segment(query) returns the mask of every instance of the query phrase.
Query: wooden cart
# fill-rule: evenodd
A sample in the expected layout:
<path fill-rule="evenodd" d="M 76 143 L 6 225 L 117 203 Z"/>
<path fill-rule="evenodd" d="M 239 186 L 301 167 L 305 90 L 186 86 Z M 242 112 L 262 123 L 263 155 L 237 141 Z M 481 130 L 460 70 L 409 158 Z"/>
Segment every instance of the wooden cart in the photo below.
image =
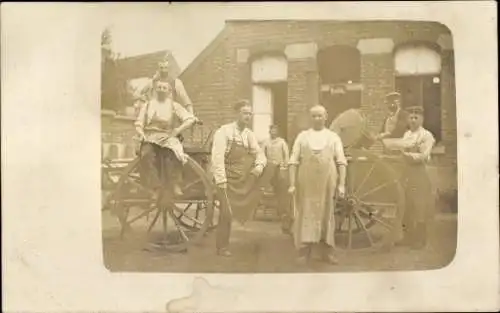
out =
<path fill-rule="evenodd" d="M 162 246 L 169 250 L 184 250 L 190 246 L 199 243 L 205 234 L 216 227 L 218 215 L 218 202 L 215 196 L 215 190 L 209 168 L 211 133 L 204 144 L 198 147 L 186 146 L 184 151 L 189 155 L 187 164 L 183 168 L 183 196 L 176 199 L 171 207 L 158 206 L 151 200 L 151 192 L 140 183 L 138 169 L 139 159 L 103 163 L 103 176 L 108 176 L 111 182 L 103 202 L 103 210 L 110 210 L 119 218 L 122 238 L 134 229 L 146 234 L 160 233 L 162 238 Z M 357 109 L 343 112 L 332 124 L 331 129 L 337 132 L 343 141 L 348 162 L 346 186 L 346 197 L 337 201 L 335 213 L 337 217 L 336 243 L 338 249 L 353 250 L 376 250 L 392 243 L 399 229 L 404 201 L 404 194 L 400 179 L 400 163 L 399 158 L 366 150 L 372 143 L 365 118 Z M 161 230 L 156 226 L 161 219 Z"/>

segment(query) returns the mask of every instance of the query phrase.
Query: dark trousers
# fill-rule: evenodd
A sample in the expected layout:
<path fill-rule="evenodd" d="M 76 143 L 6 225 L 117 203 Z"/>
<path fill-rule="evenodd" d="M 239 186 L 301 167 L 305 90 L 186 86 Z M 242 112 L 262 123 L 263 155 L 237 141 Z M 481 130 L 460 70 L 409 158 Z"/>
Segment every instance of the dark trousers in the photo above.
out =
<path fill-rule="evenodd" d="M 268 164 L 268 167 L 273 167 L 273 172 L 272 177 L 270 183 L 273 189 L 277 202 L 277 212 L 281 221 L 283 230 L 289 231 L 291 227 L 291 198 L 287 191 L 289 186 L 287 176 L 288 172 L 286 170 L 282 170 L 278 165 Z"/>
<path fill-rule="evenodd" d="M 402 218 L 403 241 L 417 247 L 422 247 L 427 244 L 428 234 L 431 225 L 434 208 L 432 185 L 429 177 L 424 166 L 408 166 L 405 170 L 405 207 Z"/>
<path fill-rule="evenodd" d="M 230 239 L 232 220 L 232 212 L 228 200 L 227 195 L 227 191 L 221 188 L 217 188 L 217 197 L 220 203 L 218 223 L 216 231 L 216 249 L 223 249 L 228 248 Z"/>
<path fill-rule="evenodd" d="M 180 170 L 181 164 L 177 159 L 172 151 L 166 148 L 163 148 L 155 144 L 145 142 L 141 144 L 140 154 L 141 158 L 140 171 L 141 182 L 150 189 L 157 190 L 163 187 L 171 186 L 171 183 L 178 180 L 181 172 Z"/>
<path fill-rule="evenodd" d="M 275 172 L 271 181 L 271 185 L 273 188 L 274 193 L 278 202 L 278 213 L 281 219 L 288 217 L 290 214 L 290 198 L 288 194 L 288 183 L 286 177 L 287 171 L 283 170 L 278 166 L 276 166 Z"/>

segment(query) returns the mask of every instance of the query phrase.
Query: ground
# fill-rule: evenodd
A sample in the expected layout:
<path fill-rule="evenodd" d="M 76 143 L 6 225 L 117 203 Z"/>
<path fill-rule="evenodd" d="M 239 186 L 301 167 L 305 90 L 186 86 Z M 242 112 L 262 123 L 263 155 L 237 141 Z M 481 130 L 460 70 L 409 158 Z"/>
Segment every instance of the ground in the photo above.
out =
<path fill-rule="evenodd" d="M 215 253 L 214 233 L 209 233 L 199 246 L 194 246 L 186 253 L 151 252 L 144 249 L 144 242 L 138 230 L 137 235 L 132 235 L 122 240 L 119 237 L 119 227 L 115 219 L 107 213 L 103 213 L 103 237 L 104 259 L 106 267 L 111 271 L 144 272 L 223 272 L 232 273 L 269 272 L 279 273 L 294 272 L 324 272 L 412 270 L 437 269 L 448 265 L 453 259 L 456 248 L 457 227 L 455 214 L 443 213 L 437 215 L 430 240 L 430 246 L 422 251 L 414 251 L 407 248 L 396 248 L 392 251 L 361 252 L 341 253 L 339 265 L 327 265 L 317 260 L 313 260 L 309 265 L 300 265 L 295 262 L 295 253 L 290 236 L 282 234 L 279 223 L 271 221 L 251 221 L 243 227 L 235 224 L 231 239 L 231 249 L 234 255 L 230 258 L 219 257 Z"/>

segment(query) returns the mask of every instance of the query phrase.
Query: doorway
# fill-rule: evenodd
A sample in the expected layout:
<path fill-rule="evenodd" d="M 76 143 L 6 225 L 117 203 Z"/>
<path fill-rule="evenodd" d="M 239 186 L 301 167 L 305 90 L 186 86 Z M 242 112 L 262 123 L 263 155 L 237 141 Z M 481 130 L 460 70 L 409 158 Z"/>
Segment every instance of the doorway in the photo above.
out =
<path fill-rule="evenodd" d="M 397 76 L 395 81 L 396 85 L 396 90 L 402 95 L 402 107 L 419 106 L 424 107 L 424 120 L 423 127 L 430 131 L 434 136 L 438 143 L 441 139 L 441 87 L 439 75 L 415 75 L 413 76 Z"/>
<path fill-rule="evenodd" d="M 333 120 L 341 113 L 349 109 L 361 107 L 361 58 L 360 53 L 356 48 L 348 46 L 337 45 L 325 48 L 319 51 L 317 57 L 321 89 L 320 98 L 321 104 L 327 109 L 328 115 L 327 125 L 330 125 Z"/>
<path fill-rule="evenodd" d="M 285 139 L 287 139 L 288 127 L 288 121 L 287 116 L 288 112 L 287 108 L 288 100 L 288 86 L 287 82 L 274 82 L 270 83 L 265 83 L 255 84 L 253 90 L 253 106 L 254 110 L 253 129 L 259 141 L 263 141 L 269 138 L 269 126 L 273 124 L 278 126 L 281 136 Z"/>

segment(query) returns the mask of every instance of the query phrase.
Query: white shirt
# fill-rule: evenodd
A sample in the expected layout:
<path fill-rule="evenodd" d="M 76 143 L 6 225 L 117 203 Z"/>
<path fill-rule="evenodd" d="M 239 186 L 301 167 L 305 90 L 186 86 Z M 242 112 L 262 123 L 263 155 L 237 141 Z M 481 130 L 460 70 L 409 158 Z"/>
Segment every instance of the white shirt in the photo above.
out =
<path fill-rule="evenodd" d="M 421 127 L 414 131 L 409 130 L 405 133 L 403 137 L 403 141 L 407 141 L 407 143 L 411 152 L 409 154 L 413 161 L 418 162 L 426 162 L 430 160 L 431 152 L 434 145 L 435 141 L 434 137 L 431 132 Z"/>
<path fill-rule="evenodd" d="M 258 142 L 253 132 L 247 128 L 240 130 L 236 122 L 222 125 L 215 133 L 214 136 L 211 156 L 212 160 L 211 161 L 212 171 L 216 183 L 218 184 L 226 182 L 225 162 L 225 157 L 231 147 L 231 143 L 235 142 L 249 148 L 250 152 L 256 156 L 255 165 L 264 168 L 267 162 L 265 155 Z"/>
<path fill-rule="evenodd" d="M 289 163 L 291 165 L 299 165 L 301 161 L 303 148 L 307 147 L 312 150 L 319 151 L 326 149 L 330 149 L 332 155 L 337 165 L 342 165 L 347 166 L 347 160 L 344 153 L 343 144 L 339 136 L 334 132 L 325 128 L 322 130 L 318 131 L 311 129 L 303 131 L 298 135 L 294 143 Z"/>

